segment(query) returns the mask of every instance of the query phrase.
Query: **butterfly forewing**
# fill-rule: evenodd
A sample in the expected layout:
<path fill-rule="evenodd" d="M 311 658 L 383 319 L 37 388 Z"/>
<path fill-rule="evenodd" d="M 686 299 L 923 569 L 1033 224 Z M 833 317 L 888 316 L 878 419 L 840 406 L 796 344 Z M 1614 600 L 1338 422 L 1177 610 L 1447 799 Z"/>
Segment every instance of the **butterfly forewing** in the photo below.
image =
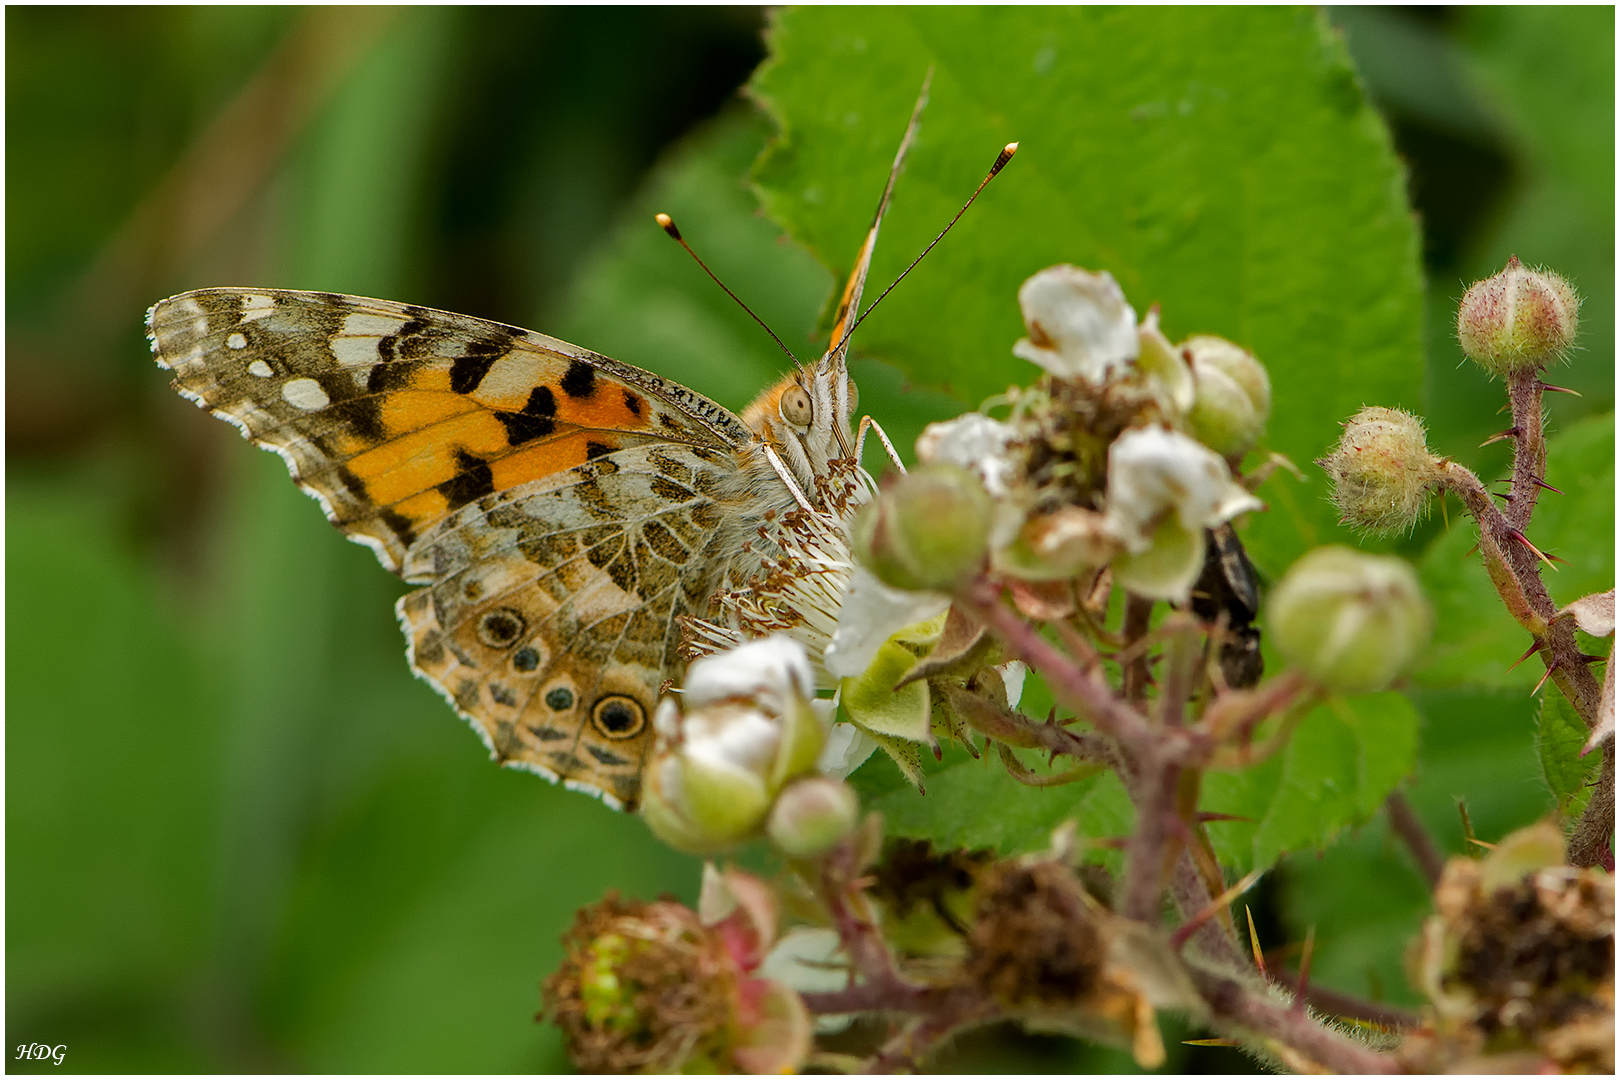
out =
<path fill-rule="evenodd" d="M 751 434 L 731 413 L 676 383 L 551 338 L 489 321 L 398 303 L 329 294 L 266 290 L 209 289 L 183 294 L 155 305 L 148 327 L 160 365 L 174 369 L 176 390 L 241 428 L 250 439 L 281 454 L 297 482 L 321 502 L 329 518 L 352 538 L 373 547 L 388 569 L 401 572 L 409 546 L 433 524 L 483 495 L 511 489 L 625 447 L 665 441 L 726 450 L 746 444 Z"/>

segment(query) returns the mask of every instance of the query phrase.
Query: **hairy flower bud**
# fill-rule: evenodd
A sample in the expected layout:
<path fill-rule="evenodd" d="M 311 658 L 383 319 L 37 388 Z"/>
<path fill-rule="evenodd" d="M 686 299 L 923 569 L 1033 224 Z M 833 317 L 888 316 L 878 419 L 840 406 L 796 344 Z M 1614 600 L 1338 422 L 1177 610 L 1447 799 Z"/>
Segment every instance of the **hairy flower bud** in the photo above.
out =
<path fill-rule="evenodd" d="M 1189 338 L 1180 348 L 1191 363 L 1195 384 L 1195 399 L 1188 419 L 1193 435 L 1227 459 L 1239 458 L 1253 448 L 1264 431 L 1271 404 L 1271 389 L 1267 371 L 1252 354 L 1231 342 L 1216 336 L 1202 335 Z"/>
<path fill-rule="evenodd" d="M 949 590 L 980 567 L 986 554 L 993 506 L 979 478 L 957 465 L 938 463 L 920 467 L 890 482 L 857 517 L 851 530 L 855 557 L 887 585 L 910 590 Z"/>
<path fill-rule="evenodd" d="M 1458 307 L 1457 334 L 1464 353 L 1494 375 L 1503 376 L 1541 369 L 1566 355 L 1577 333 L 1580 299 L 1568 281 L 1551 271 L 1528 269 L 1513 256 L 1502 271 L 1469 287 Z"/>
<path fill-rule="evenodd" d="M 1405 531 L 1420 521 L 1428 508 L 1430 494 L 1442 481 L 1441 462 L 1428 449 L 1421 419 L 1398 409 L 1367 406 L 1345 423 L 1343 435 L 1332 453 L 1317 462 L 1332 479 L 1334 500 L 1345 524 L 1379 534 Z"/>
<path fill-rule="evenodd" d="M 720 850 L 759 833 L 776 793 L 791 779 L 812 772 L 825 740 L 825 727 L 809 700 L 814 684 L 802 644 L 779 634 L 695 661 L 688 673 L 684 715 L 672 699 L 662 701 L 653 720 L 659 741 L 646 773 L 642 814 L 658 837 L 680 850 L 697 853 Z"/>
<path fill-rule="evenodd" d="M 830 850 L 856 827 L 860 803 L 853 789 L 841 781 L 822 776 L 813 776 L 794 781 L 782 791 L 772 808 L 767 824 L 767 834 L 781 851 L 795 858 L 813 858 Z"/>
<path fill-rule="evenodd" d="M 1343 546 L 1327 546 L 1310 551 L 1290 568 L 1271 596 L 1267 614 L 1266 630 L 1288 663 L 1335 693 L 1362 693 L 1384 689 L 1416 659 L 1428 641 L 1433 616 L 1411 567 L 1399 558 L 1365 554 Z"/>

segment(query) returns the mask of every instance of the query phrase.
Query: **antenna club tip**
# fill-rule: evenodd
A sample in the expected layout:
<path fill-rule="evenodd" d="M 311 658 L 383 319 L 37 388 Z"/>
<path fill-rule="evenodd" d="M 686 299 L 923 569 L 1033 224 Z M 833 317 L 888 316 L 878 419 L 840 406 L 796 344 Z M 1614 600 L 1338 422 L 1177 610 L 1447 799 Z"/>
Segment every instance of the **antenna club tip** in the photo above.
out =
<path fill-rule="evenodd" d="M 661 229 L 673 238 L 679 240 L 681 236 L 670 215 L 661 212 L 655 215 L 655 220 Z"/>
<path fill-rule="evenodd" d="M 1019 146 L 1018 142 L 1014 141 L 1007 144 L 1003 149 L 1003 154 L 1010 159 L 1017 151 Z"/>

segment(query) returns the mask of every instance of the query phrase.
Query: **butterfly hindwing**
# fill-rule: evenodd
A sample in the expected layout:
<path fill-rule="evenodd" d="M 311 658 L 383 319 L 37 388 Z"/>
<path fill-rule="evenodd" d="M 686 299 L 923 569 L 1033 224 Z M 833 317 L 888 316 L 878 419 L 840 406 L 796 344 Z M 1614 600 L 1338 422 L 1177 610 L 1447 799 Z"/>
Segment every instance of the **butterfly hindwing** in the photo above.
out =
<path fill-rule="evenodd" d="M 726 453 L 678 445 L 627 448 L 578 466 L 559 477 L 483 497 L 448 518 L 411 548 L 406 574 L 433 578 L 435 584 L 401 598 L 398 611 L 411 645 L 411 664 L 478 728 L 498 760 L 601 790 L 623 806 L 637 803 L 642 763 L 652 744 L 651 718 L 661 680 L 679 666 L 680 616 L 704 614 L 735 538 L 732 518 L 717 501 L 732 463 Z"/>
<path fill-rule="evenodd" d="M 239 427 L 249 439 L 282 455 L 297 482 L 321 502 L 329 518 L 353 539 L 371 546 L 388 569 L 400 572 L 410 545 L 436 522 L 485 494 L 505 491 L 628 446 L 667 442 L 722 449 L 744 445 L 751 435 L 733 415 L 703 397 L 668 380 L 552 338 L 481 319 L 403 304 L 331 294 L 268 290 L 207 289 L 166 299 L 151 310 L 147 322 L 159 363 L 176 371 L 175 389 Z"/>

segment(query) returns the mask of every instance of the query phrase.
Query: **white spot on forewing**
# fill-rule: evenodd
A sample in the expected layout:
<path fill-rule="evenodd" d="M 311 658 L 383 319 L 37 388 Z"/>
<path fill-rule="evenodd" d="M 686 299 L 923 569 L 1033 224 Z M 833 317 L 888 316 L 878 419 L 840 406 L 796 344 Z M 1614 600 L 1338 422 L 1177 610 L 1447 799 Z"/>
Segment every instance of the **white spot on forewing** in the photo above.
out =
<path fill-rule="evenodd" d="M 495 361 L 476 388 L 475 395 L 480 401 L 498 407 L 520 410 L 527 404 L 532 391 L 544 382 L 544 360 L 534 353 L 513 352 Z"/>
<path fill-rule="evenodd" d="M 247 339 L 241 332 L 236 332 L 229 335 L 226 340 L 227 347 L 234 350 L 239 350 L 245 348 L 247 344 Z"/>
<path fill-rule="evenodd" d="M 276 306 L 276 300 L 271 296 L 260 294 L 244 294 L 242 300 L 242 309 L 240 321 L 247 322 L 262 318 L 272 313 Z"/>
<path fill-rule="evenodd" d="M 378 339 L 397 333 L 404 321 L 396 317 L 356 311 L 346 316 L 342 328 L 332 337 L 330 344 L 334 357 L 340 366 L 348 367 L 373 365 L 381 359 L 377 346 Z"/>
<path fill-rule="evenodd" d="M 261 359 L 250 362 L 247 370 L 254 375 L 263 378 L 269 377 L 273 375 L 273 370 L 268 363 Z"/>
<path fill-rule="evenodd" d="M 282 395 L 287 402 L 300 409 L 310 411 L 324 408 L 330 403 L 327 394 L 318 382 L 309 378 L 292 379 L 283 386 Z"/>

